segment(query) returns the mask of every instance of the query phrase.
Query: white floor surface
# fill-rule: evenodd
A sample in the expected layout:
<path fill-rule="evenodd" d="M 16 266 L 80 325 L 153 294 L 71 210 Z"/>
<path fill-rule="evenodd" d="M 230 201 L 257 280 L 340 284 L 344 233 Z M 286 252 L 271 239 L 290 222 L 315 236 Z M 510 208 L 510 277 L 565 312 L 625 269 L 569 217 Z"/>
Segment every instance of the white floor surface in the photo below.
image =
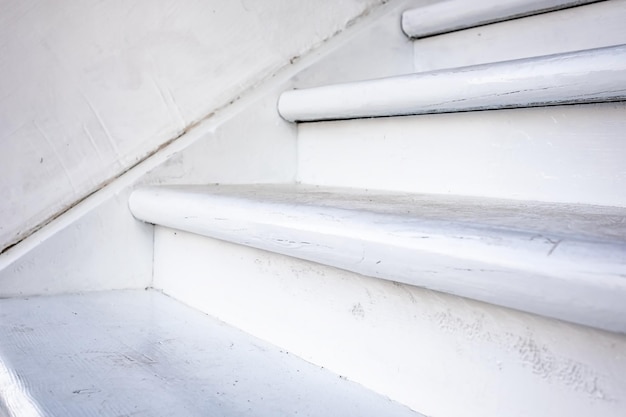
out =
<path fill-rule="evenodd" d="M 306 415 L 323 416 L 417 416 L 411 410 L 353 383 L 201 313 L 155 291 L 112 291 L 87 294 L 0 300 L 0 417 L 79 416 L 265 416 Z"/>

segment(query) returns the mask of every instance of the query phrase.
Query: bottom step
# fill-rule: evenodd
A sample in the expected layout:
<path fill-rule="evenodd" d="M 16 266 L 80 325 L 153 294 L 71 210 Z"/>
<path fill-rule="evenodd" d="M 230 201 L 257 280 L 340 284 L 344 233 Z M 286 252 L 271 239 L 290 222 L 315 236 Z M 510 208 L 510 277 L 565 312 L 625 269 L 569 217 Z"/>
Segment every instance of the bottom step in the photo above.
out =
<path fill-rule="evenodd" d="M 227 416 L 328 415 L 419 416 L 415 412 L 324 369 L 318 367 L 188 307 L 156 291 L 113 291 L 100 293 L 0 300 L 0 416 L 108 416 L 131 415 L 162 416 Z"/>

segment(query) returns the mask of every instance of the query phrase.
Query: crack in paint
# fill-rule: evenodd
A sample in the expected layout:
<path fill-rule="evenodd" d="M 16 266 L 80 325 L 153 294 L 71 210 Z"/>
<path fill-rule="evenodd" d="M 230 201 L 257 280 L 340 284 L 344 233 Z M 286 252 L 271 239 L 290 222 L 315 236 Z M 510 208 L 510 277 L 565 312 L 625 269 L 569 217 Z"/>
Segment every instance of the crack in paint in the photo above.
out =
<path fill-rule="evenodd" d="M 52 141 L 39 125 L 33 119 L 33 125 L 44 139 L 48 145 L 51 149 L 63 171 L 70 185 L 75 193 L 77 192 L 77 188 L 67 167 L 64 163 L 63 160 L 57 150 Z M 43 162 L 43 159 L 40 161 Z"/>
<path fill-rule="evenodd" d="M 105 135 L 119 162 L 121 160 L 121 156 L 118 148 L 111 134 L 99 113 L 88 98 L 84 92 L 80 91 L 80 93 L 90 109 L 93 115 L 95 116 Z"/>
<path fill-rule="evenodd" d="M 560 239 L 557 241 L 552 241 L 551 239 L 547 238 L 546 239 L 547 241 L 553 244 L 552 248 L 549 251 L 547 255 L 548 256 L 550 256 L 556 249 L 563 240 L 564 239 Z"/>

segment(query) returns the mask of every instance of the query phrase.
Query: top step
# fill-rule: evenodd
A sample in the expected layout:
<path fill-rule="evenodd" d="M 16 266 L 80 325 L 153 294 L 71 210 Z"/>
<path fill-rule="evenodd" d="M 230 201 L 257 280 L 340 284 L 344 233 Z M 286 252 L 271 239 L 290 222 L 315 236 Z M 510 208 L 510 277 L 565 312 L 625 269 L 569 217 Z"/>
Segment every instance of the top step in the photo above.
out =
<path fill-rule="evenodd" d="M 603 102 L 626 100 L 626 45 L 614 46 L 566 53 L 399 76 L 298 90 L 287 91 L 281 94 L 278 105 L 279 112 L 284 119 L 295 122 L 394 116 L 553 105 Z"/>
<path fill-rule="evenodd" d="M 405 11 L 402 16 L 402 28 L 406 35 L 412 38 L 421 38 L 507 20 L 596 2 L 599 0 L 510 0 L 506 1 L 494 0 L 483 0 L 473 1 L 470 8 L 465 0 L 450 0 L 416 8 Z"/>
<path fill-rule="evenodd" d="M 480 198 L 365 191 L 298 185 L 251 185 L 247 186 L 185 186 L 151 187 L 135 190 L 129 205 L 136 218 L 147 222 L 321 263 L 378 278 L 406 283 L 617 332 L 626 332 L 626 208 L 513 201 Z"/>

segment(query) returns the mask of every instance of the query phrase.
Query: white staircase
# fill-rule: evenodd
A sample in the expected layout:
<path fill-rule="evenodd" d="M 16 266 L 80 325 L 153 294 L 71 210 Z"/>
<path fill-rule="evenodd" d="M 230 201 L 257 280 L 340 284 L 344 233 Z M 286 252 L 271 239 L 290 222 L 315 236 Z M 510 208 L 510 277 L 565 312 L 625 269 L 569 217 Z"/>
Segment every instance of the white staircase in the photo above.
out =
<path fill-rule="evenodd" d="M 154 226 L 153 280 L 148 291 L 122 291 L 32 299 L 0 300 L 1 336 L 8 344 L 0 347 L 6 369 L 0 369 L 0 389 L 13 392 L 0 403 L 0 415 L 130 415 L 135 411 L 151 415 L 426 415 L 436 417 L 557 415 L 580 416 L 621 416 L 626 406 L 626 33 L 619 22 L 626 18 L 626 1 L 550 1 L 476 2 L 470 13 L 455 13 L 463 2 L 424 3 L 402 15 L 402 29 L 413 39 L 414 73 L 312 87 L 304 75 L 272 101 L 271 125 L 297 133 L 295 182 L 285 183 L 200 185 L 184 176 L 161 186 L 137 185 L 128 200 L 134 218 Z M 609 22 L 585 37 L 575 34 L 563 40 L 556 32 L 605 20 Z M 60 388 L 45 390 L 52 381 L 32 383 L 44 362 L 55 369 Z M 39 346 L 51 343 L 56 347 L 34 363 L 29 360 Z M 474 41 L 486 54 L 474 54 L 465 44 L 484 33 L 484 39 Z M 181 303 L 226 322 L 220 324 Z M 90 342 L 74 344 L 83 332 Z"/>

